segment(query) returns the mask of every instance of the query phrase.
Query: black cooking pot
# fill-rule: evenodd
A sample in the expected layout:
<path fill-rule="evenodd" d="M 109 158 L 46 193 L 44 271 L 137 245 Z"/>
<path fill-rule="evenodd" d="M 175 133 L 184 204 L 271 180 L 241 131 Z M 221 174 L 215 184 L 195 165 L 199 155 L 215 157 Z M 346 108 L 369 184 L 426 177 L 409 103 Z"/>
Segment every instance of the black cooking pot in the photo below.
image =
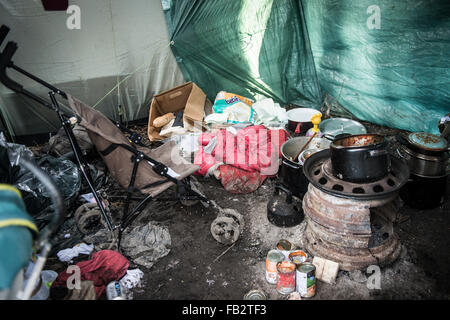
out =
<path fill-rule="evenodd" d="M 332 170 L 334 175 L 338 178 L 347 181 L 358 183 L 372 182 L 380 179 L 388 174 L 390 165 L 390 158 L 387 150 L 388 142 L 383 135 L 371 134 L 363 134 L 361 135 L 354 135 L 342 137 L 334 140 L 330 145 Z"/>
<path fill-rule="evenodd" d="M 403 188 L 400 189 L 399 194 L 400 198 L 410 207 L 418 209 L 433 209 L 439 207 L 444 201 L 446 192 L 448 176 L 436 177 L 422 177 L 411 173 L 408 181 Z"/>
<path fill-rule="evenodd" d="M 282 144 L 281 148 L 282 160 L 279 175 L 284 185 L 288 187 L 292 194 L 300 198 L 306 193 L 309 182 L 303 172 L 303 166 L 298 161 L 298 159 L 294 159 L 303 146 L 309 141 L 310 137 L 297 137 L 288 140 Z M 321 138 L 313 138 L 309 143 L 307 148 L 323 150 L 329 148 L 330 142 L 329 140 Z"/>

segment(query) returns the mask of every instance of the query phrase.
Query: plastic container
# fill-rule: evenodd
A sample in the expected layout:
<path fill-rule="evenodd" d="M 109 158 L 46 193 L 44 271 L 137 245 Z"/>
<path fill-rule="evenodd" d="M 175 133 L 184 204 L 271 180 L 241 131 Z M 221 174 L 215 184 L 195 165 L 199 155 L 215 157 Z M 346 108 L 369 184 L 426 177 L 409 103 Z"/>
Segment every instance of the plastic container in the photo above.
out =
<path fill-rule="evenodd" d="M 126 293 L 125 294 L 126 289 L 121 285 L 119 281 L 112 281 L 107 285 L 106 290 L 107 299 L 110 300 L 127 300 Z"/>

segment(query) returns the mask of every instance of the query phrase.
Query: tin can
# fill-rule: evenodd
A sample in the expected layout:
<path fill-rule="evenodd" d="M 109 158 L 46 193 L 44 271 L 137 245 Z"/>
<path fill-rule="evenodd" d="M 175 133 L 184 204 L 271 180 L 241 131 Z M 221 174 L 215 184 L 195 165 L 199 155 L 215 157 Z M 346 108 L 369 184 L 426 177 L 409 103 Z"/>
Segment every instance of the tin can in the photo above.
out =
<path fill-rule="evenodd" d="M 315 266 L 311 263 L 304 263 L 297 266 L 296 271 L 296 291 L 300 293 L 301 297 L 306 298 L 310 298 L 315 295 L 316 283 L 315 270 L 316 270 Z"/>
<path fill-rule="evenodd" d="M 295 264 L 296 266 L 296 267 L 304 263 L 309 262 L 309 258 L 307 253 L 302 250 L 294 250 L 296 251 L 292 251 L 289 255 L 289 260 Z"/>
<path fill-rule="evenodd" d="M 295 291 L 296 287 L 296 271 L 295 264 L 289 261 L 282 261 L 277 264 L 277 284 L 276 288 L 279 293 L 284 294 L 289 294 Z"/>
<path fill-rule="evenodd" d="M 124 290 L 119 281 L 112 281 L 107 285 L 106 290 L 107 299 L 110 300 L 127 300 Z"/>
<path fill-rule="evenodd" d="M 266 260 L 266 281 L 272 284 L 276 284 L 277 282 L 277 264 L 282 261 L 284 260 L 284 255 L 279 251 L 274 249 L 269 251 Z"/>
<path fill-rule="evenodd" d="M 259 290 L 251 290 L 244 296 L 244 300 L 266 300 L 267 298 L 263 291 Z"/>
<path fill-rule="evenodd" d="M 285 260 L 289 260 L 289 255 L 291 251 L 292 250 L 294 249 L 294 245 L 292 243 L 285 239 L 281 239 L 277 244 L 276 248 L 282 253 L 283 253 L 284 257 Z"/>

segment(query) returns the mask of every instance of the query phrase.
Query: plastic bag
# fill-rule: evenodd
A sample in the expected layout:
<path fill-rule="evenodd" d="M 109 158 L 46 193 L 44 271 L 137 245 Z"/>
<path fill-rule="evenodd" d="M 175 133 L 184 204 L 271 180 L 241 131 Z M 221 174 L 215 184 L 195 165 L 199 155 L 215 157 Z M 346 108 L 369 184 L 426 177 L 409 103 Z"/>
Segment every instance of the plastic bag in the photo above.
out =
<path fill-rule="evenodd" d="M 44 157 L 35 159 L 36 163 L 53 179 L 59 189 L 64 200 L 67 206 L 77 195 L 81 187 L 81 178 L 77 167 L 71 160 L 55 158 L 46 154 Z M 48 211 L 54 211 L 49 207 L 51 204 L 51 196 L 48 191 L 44 186 L 31 172 L 27 171 L 22 174 L 14 184 L 15 187 L 22 191 L 27 210 L 31 215 L 35 216 Z M 51 215 L 50 212 L 47 212 L 46 216 Z"/>
<path fill-rule="evenodd" d="M 254 117 L 254 112 L 251 106 L 253 104 L 253 100 L 234 94 L 223 91 L 220 91 L 217 95 L 214 104 L 212 108 L 214 113 L 211 114 L 205 117 L 205 123 L 240 123 L 249 122 L 253 121 Z"/>

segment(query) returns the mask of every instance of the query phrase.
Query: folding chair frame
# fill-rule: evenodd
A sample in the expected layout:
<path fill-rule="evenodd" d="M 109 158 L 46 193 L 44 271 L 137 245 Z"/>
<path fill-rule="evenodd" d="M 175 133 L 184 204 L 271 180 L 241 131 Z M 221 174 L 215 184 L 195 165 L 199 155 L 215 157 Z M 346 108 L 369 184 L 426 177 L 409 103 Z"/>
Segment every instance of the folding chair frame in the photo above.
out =
<path fill-rule="evenodd" d="M 56 98 L 56 94 L 67 100 L 68 98 L 66 93 L 50 84 L 15 65 L 11 59 L 18 47 L 16 43 L 9 41 L 0 56 L 0 82 L 13 91 L 28 97 L 42 105 L 55 111 L 63 127 L 73 151 L 76 162 L 92 193 L 110 232 L 119 228 L 119 249 L 121 236 L 124 231 L 145 208 L 149 201 L 154 200 L 198 200 L 209 203 L 209 200 L 197 192 L 191 189 L 189 177 L 182 180 L 178 180 L 169 173 L 169 167 L 149 157 L 132 146 L 124 144 L 118 145 L 112 145 L 105 150 L 99 152 L 105 155 L 119 147 L 127 150 L 133 154 L 133 168 L 131 177 L 127 192 L 121 223 L 117 226 L 113 226 L 111 221 L 96 190 L 91 176 L 89 170 L 88 164 L 83 155 L 80 147 L 72 130 L 71 123 L 68 116 L 62 113 L 58 102 Z M 177 197 L 168 199 L 156 199 L 149 195 L 142 199 L 130 212 L 130 204 L 134 192 L 137 191 L 134 186 L 137 171 L 139 164 L 143 161 L 147 161 L 155 172 L 166 179 L 147 185 L 141 189 L 153 187 L 168 182 L 173 182 L 177 187 Z M 23 86 L 8 77 L 6 73 L 7 68 L 12 69 L 41 84 L 50 90 L 49 95 L 51 103 L 23 88 Z M 0 28 L 0 46 L 9 31 L 8 27 L 2 25 Z M 133 143 L 140 144 L 141 140 L 137 136 L 132 136 Z M 114 124 L 124 131 L 124 128 L 118 123 Z M 125 132 L 132 133 L 129 129 L 125 128 Z"/>

